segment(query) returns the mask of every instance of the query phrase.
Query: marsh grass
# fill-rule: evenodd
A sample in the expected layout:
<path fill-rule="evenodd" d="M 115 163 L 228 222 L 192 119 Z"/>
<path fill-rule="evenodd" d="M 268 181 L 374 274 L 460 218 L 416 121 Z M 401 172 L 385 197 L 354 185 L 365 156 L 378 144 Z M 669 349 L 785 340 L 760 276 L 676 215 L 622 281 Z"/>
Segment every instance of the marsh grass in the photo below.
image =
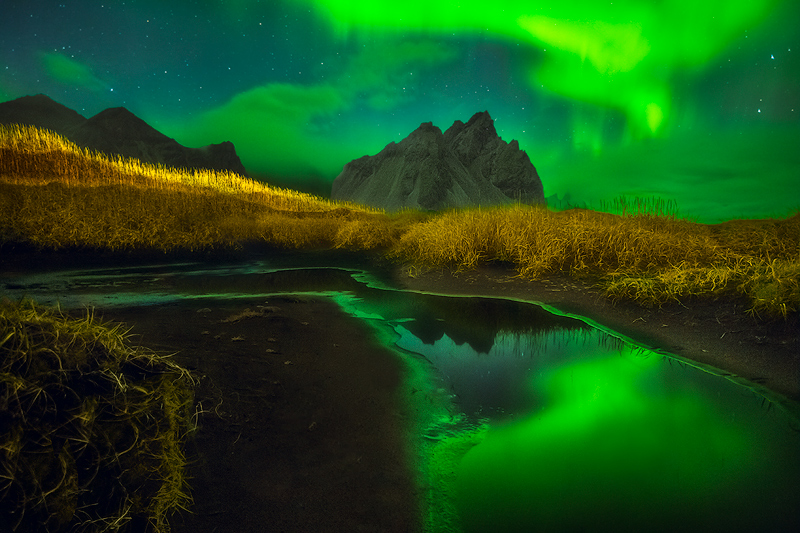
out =
<path fill-rule="evenodd" d="M 800 213 L 784 219 L 736 220 L 710 226 L 679 218 L 676 202 L 652 198 L 620 198 L 603 205 L 604 212 L 576 209 L 555 212 L 542 207 L 517 205 L 426 213 L 408 210 L 392 214 L 347 202 L 334 202 L 294 191 L 272 187 L 228 172 L 186 171 L 142 164 L 136 160 L 108 157 L 83 150 L 52 133 L 30 127 L 0 126 L 0 243 L 26 243 L 46 249 L 61 248 L 191 250 L 237 247 L 252 241 L 290 249 L 333 248 L 374 251 L 421 269 L 441 267 L 464 271 L 495 262 L 511 266 L 526 280 L 562 274 L 593 280 L 613 299 L 631 299 L 648 306 L 719 294 L 749 298 L 754 316 L 786 316 L 800 308 Z"/>
<path fill-rule="evenodd" d="M 185 460 L 182 448 L 188 431 L 192 430 L 193 378 L 167 356 L 129 345 L 127 333 L 120 325 L 101 324 L 88 310 L 82 318 L 73 318 L 56 309 L 41 308 L 29 301 L 15 303 L 0 301 L 0 428 L 0 523 L 6 531 L 100 531 L 130 528 L 145 531 L 169 531 L 167 518 L 174 510 L 187 508 L 191 500 L 184 474 Z"/>

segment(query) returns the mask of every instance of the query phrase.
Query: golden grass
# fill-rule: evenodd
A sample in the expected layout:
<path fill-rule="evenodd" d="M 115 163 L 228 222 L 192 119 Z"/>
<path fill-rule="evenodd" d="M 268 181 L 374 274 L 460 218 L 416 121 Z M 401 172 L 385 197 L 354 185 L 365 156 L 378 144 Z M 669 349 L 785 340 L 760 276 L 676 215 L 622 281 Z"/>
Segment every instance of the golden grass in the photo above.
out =
<path fill-rule="evenodd" d="M 127 345 L 127 333 L 118 325 L 101 324 L 88 311 L 83 318 L 71 318 L 58 310 L 41 308 L 28 301 L 16 303 L 1 301 L 0 306 L 0 410 L 3 430 L 0 434 L 0 522 L 15 531 L 112 531 L 137 522 L 137 530 L 169 531 L 168 515 L 191 504 L 184 472 L 186 462 L 182 448 L 187 434 L 192 428 L 194 382 L 187 372 L 165 356 Z"/>
<path fill-rule="evenodd" d="M 182 171 L 120 158 L 110 158 L 81 149 L 54 134 L 29 127 L 0 127 L 0 243 L 25 243 L 48 249 L 66 248 L 192 250 L 239 246 L 247 242 L 261 242 L 285 248 L 340 248 L 375 251 L 422 268 L 441 267 L 465 270 L 489 263 L 509 264 L 525 279 L 564 274 L 596 280 L 610 298 L 627 298 L 648 306 L 710 294 L 748 297 L 754 314 L 785 316 L 800 309 L 798 274 L 800 262 L 800 213 L 782 220 L 734 221 L 709 226 L 677 218 L 677 205 L 656 198 L 628 200 L 621 197 L 604 207 L 615 214 L 578 209 L 557 212 L 525 205 L 467 209 L 431 214 L 409 211 L 388 215 L 380 210 L 273 187 L 230 173 Z"/>
<path fill-rule="evenodd" d="M 530 279 L 562 273 L 596 280 L 612 299 L 627 298 L 645 305 L 659 305 L 669 301 L 711 294 L 746 295 L 752 302 L 751 312 L 786 316 L 800 307 L 798 276 L 800 272 L 800 213 L 784 220 L 730 222 L 720 225 L 705 225 L 668 217 L 645 215 L 622 216 L 579 209 L 557 212 L 538 207 L 517 206 L 466 210 L 443 213 L 415 225 L 402 235 L 391 254 L 421 267 L 438 266 L 467 270 L 493 261 L 512 264 L 522 277 Z"/>
<path fill-rule="evenodd" d="M 625 217 L 577 209 L 556 213 L 540 207 L 517 205 L 509 207 L 455 211 L 442 214 L 411 228 L 402 238 L 396 248 L 397 252 L 422 264 L 453 266 L 458 269 L 470 269 L 488 261 L 500 261 L 515 264 L 523 276 L 533 278 L 557 272 L 567 272 L 577 275 L 614 271 L 638 272 L 668 264 L 679 254 L 698 263 L 712 258 L 710 239 L 693 231 L 695 224 L 683 221 L 666 221 L 662 219 Z"/>
<path fill-rule="evenodd" d="M 227 171 L 175 169 L 161 165 L 142 163 L 137 159 L 109 156 L 81 148 L 55 133 L 29 126 L 12 125 L 6 126 L 0 125 L 0 170 L 6 183 L 31 185 L 48 183 L 54 180 L 74 186 L 122 185 L 143 187 L 149 190 L 225 193 L 244 199 L 257 202 L 277 210 L 292 211 L 330 210 L 348 204 L 325 201 L 318 197 L 292 190 L 273 187 Z M 352 208 L 372 212 L 376 210 L 353 205 Z"/>
<path fill-rule="evenodd" d="M 115 250 L 150 248 L 165 250 L 186 249 L 194 250 L 237 245 L 247 240 L 266 240 L 279 246 L 304 247 L 312 244 L 331 245 L 337 231 L 318 231 L 311 222 L 294 220 L 312 214 L 333 217 L 372 216 L 381 211 L 343 202 L 332 202 L 309 194 L 273 187 L 229 172 L 182 170 L 141 163 L 136 159 L 110 157 L 82 149 L 53 133 L 26 126 L 0 126 L 0 233 L 5 241 L 19 241 L 46 248 L 89 247 Z"/>

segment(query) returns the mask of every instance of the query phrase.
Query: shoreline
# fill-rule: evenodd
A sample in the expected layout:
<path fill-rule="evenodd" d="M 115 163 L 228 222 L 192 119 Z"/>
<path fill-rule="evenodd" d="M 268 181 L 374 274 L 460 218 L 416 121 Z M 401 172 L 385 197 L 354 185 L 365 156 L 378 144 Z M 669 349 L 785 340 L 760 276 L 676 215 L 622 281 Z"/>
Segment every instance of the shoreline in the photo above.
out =
<path fill-rule="evenodd" d="M 758 320 L 746 314 L 747 302 L 726 298 L 708 299 L 696 298 L 682 303 L 670 302 L 659 307 L 644 307 L 629 301 L 611 302 L 600 290 L 586 282 L 565 277 L 550 277 L 539 280 L 527 280 L 517 277 L 514 271 L 498 267 L 488 267 L 457 273 L 446 270 L 434 270 L 410 275 L 406 267 L 396 267 L 393 282 L 403 289 L 443 295 L 516 299 L 550 306 L 562 312 L 586 318 L 604 327 L 634 340 L 645 348 L 717 369 L 731 379 L 742 378 L 765 396 L 776 396 L 776 400 L 784 400 L 795 413 L 800 413 L 800 321 L 796 313 L 786 319 Z"/>
<path fill-rule="evenodd" d="M 341 250 L 282 250 L 262 245 L 250 245 L 240 249 L 220 249 L 201 252 L 116 251 L 76 250 L 45 251 L 26 247 L 0 247 L 0 269 L 21 270 L 49 270 L 49 265 L 57 263 L 63 268 L 77 268 L 145 264 L 177 261 L 224 263 L 272 258 L 278 266 L 297 266 L 296 257 L 305 257 L 300 263 L 336 267 L 365 263 L 398 288 L 442 295 L 507 298 L 548 305 L 562 312 L 587 318 L 603 327 L 630 338 L 652 350 L 662 352 L 743 378 L 756 387 L 764 388 L 793 402 L 800 413 L 800 313 L 791 314 L 787 318 L 757 319 L 745 313 L 750 304 L 743 298 L 722 297 L 694 298 L 653 307 L 645 307 L 628 300 L 613 302 L 588 282 L 564 276 L 551 276 L 537 280 L 521 279 L 512 268 L 493 265 L 458 273 L 448 269 L 434 269 L 410 274 L 408 265 L 394 263 L 374 254 Z"/>
<path fill-rule="evenodd" d="M 195 502 L 191 512 L 176 514 L 171 521 L 173 531 L 261 531 L 265 525 L 297 531 L 355 530 L 414 531 L 422 528 L 416 471 L 403 437 L 416 415 L 404 392 L 403 381 L 407 376 L 402 364 L 375 339 L 368 326 L 327 298 L 286 294 L 269 298 L 209 299 L 160 305 L 97 309 L 102 318 L 131 326 L 134 342 L 161 352 L 176 353 L 174 360 L 197 375 L 200 381 L 196 394 L 201 427 L 186 449 Z M 746 301 L 699 299 L 647 309 L 629 301 L 612 302 L 587 282 L 559 276 L 533 281 L 518 278 L 513 271 L 496 266 L 458 273 L 437 269 L 410 276 L 407 267 L 378 260 L 375 256 L 344 253 L 337 257 L 343 265 L 360 259 L 398 289 L 443 295 L 514 299 L 551 306 L 561 312 L 587 319 L 656 351 L 727 372 L 748 381 L 756 391 L 800 414 L 800 326 L 797 315 L 773 321 L 759 321 L 745 314 Z M 110 253 L 98 262 L 125 264 L 125 257 Z M 333 267 L 335 255 L 308 253 L 308 258 L 327 258 Z M 239 258 L 253 258 L 252 251 L 240 251 Z M 214 259 L 235 259 L 224 253 Z"/>

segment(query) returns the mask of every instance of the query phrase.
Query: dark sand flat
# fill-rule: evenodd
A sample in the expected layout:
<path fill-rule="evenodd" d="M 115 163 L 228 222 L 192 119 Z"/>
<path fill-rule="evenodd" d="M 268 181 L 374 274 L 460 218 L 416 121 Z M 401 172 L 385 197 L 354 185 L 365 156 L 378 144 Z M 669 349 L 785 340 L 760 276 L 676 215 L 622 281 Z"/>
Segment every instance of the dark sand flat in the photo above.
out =
<path fill-rule="evenodd" d="M 171 522 L 174 532 L 404 532 L 420 530 L 412 461 L 406 443 L 409 414 L 399 393 L 404 370 L 395 354 L 376 344 L 362 322 L 341 312 L 336 304 L 325 299 L 281 297 L 265 301 L 226 300 L 174 305 L 107 310 L 102 317 L 132 326 L 133 342 L 164 352 L 176 352 L 175 361 L 191 370 L 200 381 L 195 398 L 202 408 L 198 429 L 187 447 L 188 469 L 194 502 L 191 512 L 177 513 Z"/>

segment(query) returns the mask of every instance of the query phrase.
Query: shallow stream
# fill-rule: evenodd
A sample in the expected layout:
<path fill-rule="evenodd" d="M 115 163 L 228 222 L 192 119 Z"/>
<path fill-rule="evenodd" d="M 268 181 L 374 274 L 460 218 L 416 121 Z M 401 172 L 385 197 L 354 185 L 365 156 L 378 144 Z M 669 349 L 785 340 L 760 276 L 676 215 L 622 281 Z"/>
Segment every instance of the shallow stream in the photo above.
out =
<path fill-rule="evenodd" d="M 427 505 L 427 528 L 432 531 L 783 531 L 796 530 L 800 497 L 800 425 L 794 416 L 747 386 L 668 355 L 652 353 L 628 339 L 581 319 L 533 303 L 499 299 L 439 296 L 397 290 L 381 274 L 346 265 L 308 267 L 300 256 L 291 260 L 242 262 L 233 264 L 179 263 L 0 273 L 2 294 L 11 298 L 31 297 L 41 304 L 66 308 L 158 305 L 185 299 L 268 297 L 277 293 L 306 293 L 334 299 L 344 311 L 371 324 L 376 334 L 404 359 L 412 370 L 408 386 L 423 409 L 415 436 L 420 457 L 420 482 Z"/>

